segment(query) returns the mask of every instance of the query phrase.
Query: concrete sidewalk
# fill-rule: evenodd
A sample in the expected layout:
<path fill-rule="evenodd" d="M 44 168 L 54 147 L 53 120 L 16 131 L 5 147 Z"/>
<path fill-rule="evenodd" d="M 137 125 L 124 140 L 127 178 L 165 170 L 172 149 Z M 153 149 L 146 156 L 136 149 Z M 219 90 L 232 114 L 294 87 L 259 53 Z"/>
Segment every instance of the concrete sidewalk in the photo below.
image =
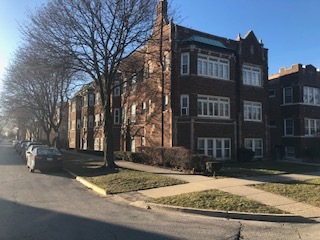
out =
<path fill-rule="evenodd" d="M 268 182 L 282 182 L 300 180 L 305 180 L 320 177 L 320 171 L 304 174 L 285 174 L 256 177 L 244 178 L 224 178 L 218 179 L 211 177 L 190 174 L 157 167 L 124 161 L 120 160 L 115 163 L 120 167 L 158 174 L 188 182 L 186 184 L 143 190 L 137 192 L 118 194 L 118 196 L 123 198 L 132 202 L 139 201 L 146 201 L 151 198 L 157 198 L 177 195 L 181 194 L 214 189 L 245 197 L 252 200 L 274 207 L 298 216 L 320 222 L 320 208 L 304 203 L 299 202 L 282 196 L 266 192 L 249 186 L 255 184 L 260 184 Z M 98 160 L 103 158 L 90 155 L 87 155 Z M 75 153 L 83 156 L 85 154 L 79 153 Z"/>

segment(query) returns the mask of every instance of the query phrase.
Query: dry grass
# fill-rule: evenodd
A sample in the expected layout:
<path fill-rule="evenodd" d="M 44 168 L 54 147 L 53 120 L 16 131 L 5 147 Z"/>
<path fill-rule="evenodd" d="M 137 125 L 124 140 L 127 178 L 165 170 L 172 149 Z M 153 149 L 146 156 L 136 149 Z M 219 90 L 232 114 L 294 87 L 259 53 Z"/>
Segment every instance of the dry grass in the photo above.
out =
<path fill-rule="evenodd" d="M 233 211 L 242 212 L 272 214 L 281 214 L 286 213 L 278 209 L 264 205 L 255 201 L 249 200 L 243 197 L 238 196 L 228 193 L 217 190 L 211 190 L 207 191 L 197 192 L 192 193 L 177 195 L 178 196 L 165 197 L 153 200 L 154 203 L 186 207 L 217 210 L 224 211 Z"/>
<path fill-rule="evenodd" d="M 254 185 L 255 188 L 260 189 L 264 191 L 270 192 L 284 196 L 295 200 L 300 202 L 304 202 L 315 206 L 320 207 L 320 178 L 314 178 L 316 179 L 312 179 L 305 181 L 296 182 L 276 183 L 270 183 L 260 184 Z"/>
<path fill-rule="evenodd" d="M 256 161 L 258 162 L 240 163 L 226 163 L 218 173 L 219 176 L 232 177 L 251 177 L 265 175 L 275 175 L 289 173 L 303 173 L 315 171 L 320 171 L 320 166 L 303 165 L 296 163 L 281 162 L 265 161 Z"/>
<path fill-rule="evenodd" d="M 72 154 L 64 154 L 65 161 L 64 162 L 64 167 L 77 175 L 83 177 L 90 182 L 95 184 L 107 190 L 108 193 L 111 194 L 135 191 L 154 188 L 182 184 L 186 182 L 179 180 L 155 174 L 127 169 L 122 168 L 110 169 L 103 167 L 103 162 L 101 161 L 95 160 L 95 157 L 80 157 L 76 155 Z"/>

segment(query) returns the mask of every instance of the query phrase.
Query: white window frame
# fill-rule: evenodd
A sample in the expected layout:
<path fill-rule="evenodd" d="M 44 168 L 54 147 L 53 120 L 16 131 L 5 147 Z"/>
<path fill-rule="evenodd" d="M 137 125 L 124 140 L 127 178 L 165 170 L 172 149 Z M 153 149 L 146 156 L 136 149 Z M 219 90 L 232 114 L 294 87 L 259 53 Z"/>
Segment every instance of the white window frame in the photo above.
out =
<path fill-rule="evenodd" d="M 305 104 L 316 105 L 320 105 L 320 89 L 312 87 L 304 86 L 303 89 L 303 103 Z"/>
<path fill-rule="evenodd" d="M 119 108 L 115 108 L 113 109 L 114 115 L 114 124 L 120 124 L 120 109 Z"/>
<path fill-rule="evenodd" d="M 262 78 L 261 69 L 257 68 L 258 67 L 253 67 L 246 65 L 244 65 L 243 68 L 243 84 L 246 85 L 261 87 L 262 85 Z"/>
<path fill-rule="evenodd" d="M 127 107 L 123 107 L 122 110 L 122 122 L 126 124 L 127 124 Z"/>
<path fill-rule="evenodd" d="M 170 64 L 169 59 L 169 53 L 165 53 L 164 55 L 164 59 L 163 62 L 164 66 L 162 67 L 164 67 L 164 71 L 168 71 L 169 69 L 169 62 Z"/>
<path fill-rule="evenodd" d="M 290 146 L 286 146 L 285 149 L 285 157 L 288 158 L 295 158 L 295 147 Z"/>
<path fill-rule="evenodd" d="M 230 64 L 228 59 L 209 56 L 201 54 L 198 55 L 197 64 L 197 74 L 200 76 L 205 76 L 207 77 L 221 79 L 226 80 L 230 80 Z"/>
<path fill-rule="evenodd" d="M 130 121 L 134 123 L 135 121 L 136 123 L 136 105 L 132 105 L 131 108 L 131 114 Z"/>
<path fill-rule="evenodd" d="M 85 115 L 83 118 L 83 128 L 86 128 L 87 126 L 87 118 Z"/>
<path fill-rule="evenodd" d="M 100 124 L 100 114 L 96 114 L 95 117 L 95 125 L 97 128 Z"/>
<path fill-rule="evenodd" d="M 152 101 L 150 100 L 148 100 L 148 114 L 149 116 L 152 112 Z"/>
<path fill-rule="evenodd" d="M 198 95 L 197 102 L 197 116 L 202 117 L 206 117 L 222 119 L 230 119 L 230 99 L 226 97 L 212 96 Z"/>
<path fill-rule="evenodd" d="M 181 116 L 188 116 L 189 114 L 189 95 L 182 95 L 180 96 L 181 112 Z"/>
<path fill-rule="evenodd" d="M 262 105 L 260 102 L 244 101 L 243 106 L 244 115 L 244 119 L 245 121 L 249 121 L 262 122 Z"/>
<path fill-rule="evenodd" d="M 249 149 L 255 152 L 255 158 L 259 158 L 263 157 L 263 139 L 259 138 L 247 138 L 244 140 L 245 144 L 244 144 L 246 149 Z M 258 154 L 257 150 L 258 148 L 261 152 L 261 154 Z"/>
<path fill-rule="evenodd" d="M 315 119 L 305 118 L 305 136 L 319 136 L 320 134 L 320 119 Z"/>
<path fill-rule="evenodd" d="M 284 87 L 283 90 L 283 104 L 288 104 L 293 103 L 293 88 L 291 87 Z M 287 96 L 286 94 L 286 90 L 290 90 L 290 92 L 291 94 Z M 288 98 L 291 97 L 291 100 L 288 101 L 287 97 Z"/>
<path fill-rule="evenodd" d="M 206 155 L 213 156 L 215 159 L 220 160 L 227 160 L 231 159 L 231 139 L 229 138 L 198 138 L 197 145 L 198 152 L 199 152 Z M 229 146 L 227 148 L 226 144 L 227 145 Z M 220 142 L 220 147 L 219 145 Z"/>
<path fill-rule="evenodd" d="M 95 102 L 97 105 L 100 101 L 101 97 L 100 96 L 100 92 L 97 92 L 95 95 Z"/>
<path fill-rule="evenodd" d="M 99 151 L 100 149 L 100 138 L 94 138 L 94 149 L 95 151 Z"/>
<path fill-rule="evenodd" d="M 181 75 L 189 75 L 190 69 L 190 55 L 187 51 L 187 53 L 182 53 L 181 56 Z"/>
<path fill-rule="evenodd" d="M 284 120 L 284 135 L 287 136 L 294 136 L 294 120 L 291 118 L 287 118 L 285 119 Z M 288 123 L 290 120 L 292 123 L 292 127 L 290 127 L 290 129 L 292 128 L 292 133 L 289 133 L 291 132 L 287 130 L 289 130 L 288 127 L 289 124 Z"/>

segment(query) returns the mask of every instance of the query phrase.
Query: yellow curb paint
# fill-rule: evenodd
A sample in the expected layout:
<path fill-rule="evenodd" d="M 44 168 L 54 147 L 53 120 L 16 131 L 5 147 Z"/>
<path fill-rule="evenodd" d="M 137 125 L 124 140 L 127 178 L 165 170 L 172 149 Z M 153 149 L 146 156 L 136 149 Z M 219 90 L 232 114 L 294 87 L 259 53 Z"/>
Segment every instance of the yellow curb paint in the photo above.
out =
<path fill-rule="evenodd" d="M 82 184 L 96 192 L 101 195 L 105 196 L 107 195 L 107 191 L 104 189 L 94 184 L 89 182 L 83 178 L 78 176 L 76 178 L 77 182 L 78 181 Z"/>

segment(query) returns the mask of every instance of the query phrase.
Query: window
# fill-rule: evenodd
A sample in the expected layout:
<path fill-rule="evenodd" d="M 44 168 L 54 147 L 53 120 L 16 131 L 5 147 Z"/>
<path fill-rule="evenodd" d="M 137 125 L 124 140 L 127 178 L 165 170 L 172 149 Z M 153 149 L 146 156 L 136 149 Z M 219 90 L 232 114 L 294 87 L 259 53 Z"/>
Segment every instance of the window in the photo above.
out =
<path fill-rule="evenodd" d="M 320 104 L 320 89 L 311 87 L 308 87 L 304 86 L 303 91 L 303 102 L 307 104 L 318 105 Z"/>
<path fill-rule="evenodd" d="M 182 53 L 181 56 L 181 74 L 185 75 L 189 74 L 189 53 Z"/>
<path fill-rule="evenodd" d="M 144 114 L 146 111 L 146 104 L 147 106 L 146 102 L 143 102 L 141 105 L 141 114 Z"/>
<path fill-rule="evenodd" d="M 269 98 L 275 97 L 275 90 L 272 89 L 268 91 L 268 94 Z"/>
<path fill-rule="evenodd" d="M 198 68 L 198 75 L 202 76 L 206 76 L 208 77 L 229 80 L 229 61 L 230 60 L 213 57 L 203 55 L 199 55 L 198 58 L 197 64 Z"/>
<path fill-rule="evenodd" d="M 100 102 L 101 97 L 100 96 L 100 92 L 99 92 L 95 94 L 95 102 L 98 103 Z"/>
<path fill-rule="evenodd" d="M 244 120 L 247 121 L 262 121 L 262 107 L 261 103 L 257 102 L 244 101 Z"/>
<path fill-rule="evenodd" d="M 262 86 L 261 75 L 261 70 L 258 68 L 251 67 L 247 66 L 244 66 L 243 69 L 243 84 L 247 85 L 256 86 Z"/>
<path fill-rule="evenodd" d="M 152 110 L 152 104 L 151 100 L 148 100 L 148 114 L 151 114 Z"/>
<path fill-rule="evenodd" d="M 220 160 L 225 160 L 230 159 L 231 155 L 231 140 L 226 138 L 198 138 L 198 152 L 208 155 L 212 156 L 217 159 Z"/>
<path fill-rule="evenodd" d="M 131 108 L 131 122 L 135 122 L 136 120 L 136 105 L 132 105 Z"/>
<path fill-rule="evenodd" d="M 100 124 L 100 114 L 96 114 L 95 117 L 95 125 L 97 128 Z"/>
<path fill-rule="evenodd" d="M 89 106 L 88 105 L 88 98 L 89 97 L 85 96 L 83 98 L 83 107 Z"/>
<path fill-rule="evenodd" d="M 125 108 L 122 108 L 122 122 L 126 124 L 127 124 L 127 107 L 123 107 Z"/>
<path fill-rule="evenodd" d="M 151 62 L 148 62 L 147 71 L 147 78 L 150 78 L 152 73 L 153 73 L 153 67 Z"/>
<path fill-rule="evenodd" d="M 199 95 L 197 101 L 197 108 L 198 116 L 203 117 L 209 117 L 226 118 L 230 118 L 230 109 L 229 111 L 230 106 L 229 101 L 230 103 L 229 98 L 210 96 L 203 96 Z"/>
<path fill-rule="evenodd" d="M 305 122 L 305 135 L 308 136 L 316 136 L 320 135 L 320 119 L 307 119 L 306 117 Z"/>
<path fill-rule="evenodd" d="M 79 119 L 77 119 L 77 129 L 80 129 L 81 127 L 81 120 Z"/>
<path fill-rule="evenodd" d="M 80 112 L 82 105 L 82 99 L 78 99 L 77 102 L 76 106 L 77 104 L 77 110 L 79 110 Z"/>
<path fill-rule="evenodd" d="M 93 120 L 93 115 L 89 115 L 89 128 L 93 128 L 94 124 L 93 125 L 94 120 L 93 122 L 94 118 Z"/>
<path fill-rule="evenodd" d="M 289 103 L 293 103 L 293 91 L 292 87 L 285 87 L 287 88 L 283 88 L 283 103 L 285 104 Z"/>
<path fill-rule="evenodd" d="M 137 83 L 137 76 L 138 75 L 134 74 L 131 79 L 131 87 L 133 91 L 136 89 Z"/>
<path fill-rule="evenodd" d="M 169 100 L 169 96 L 167 95 L 165 95 L 164 100 L 164 107 L 166 108 L 168 106 Z"/>
<path fill-rule="evenodd" d="M 115 81 L 114 83 L 114 87 L 113 92 L 114 96 L 120 96 L 121 92 L 120 85 L 120 81 Z"/>
<path fill-rule="evenodd" d="M 145 141 L 146 143 L 145 137 L 141 137 L 141 146 L 145 146 Z"/>
<path fill-rule="evenodd" d="M 182 95 L 180 96 L 181 112 L 181 116 L 188 115 L 189 115 L 189 95 Z"/>
<path fill-rule="evenodd" d="M 83 127 L 86 128 L 87 126 L 87 117 L 85 115 L 83 118 Z"/>
<path fill-rule="evenodd" d="M 285 147 L 285 156 L 288 158 L 295 158 L 295 148 L 293 147 Z"/>
<path fill-rule="evenodd" d="M 164 64 L 163 62 L 164 66 L 162 67 L 164 67 L 164 71 L 168 71 L 169 69 L 169 54 L 167 53 L 165 54 L 164 55 Z"/>
<path fill-rule="evenodd" d="M 100 138 L 94 138 L 94 150 L 99 151 L 100 149 Z"/>
<path fill-rule="evenodd" d="M 89 106 L 94 106 L 95 103 L 94 102 L 95 98 L 94 94 L 89 94 Z"/>
<path fill-rule="evenodd" d="M 252 150 L 254 153 L 255 151 L 255 156 L 253 157 L 263 157 L 263 140 L 261 139 L 248 138 L 246 139 L 245 140 L 245 148 Z"/>
<path fill-rule="evenodd" d="M 294 123 L 293 119 L 284 119 L 284 132 L 285 130 L 284 135 L 287 136 L 293 136 L 294 134 Z"/>
<path fill-rule="evenodd" d="M 114 114 L 114 124 L 120 124 L 120 109 L 119 108 L 115 108 L 114 110 L 113 108 Z"/>

